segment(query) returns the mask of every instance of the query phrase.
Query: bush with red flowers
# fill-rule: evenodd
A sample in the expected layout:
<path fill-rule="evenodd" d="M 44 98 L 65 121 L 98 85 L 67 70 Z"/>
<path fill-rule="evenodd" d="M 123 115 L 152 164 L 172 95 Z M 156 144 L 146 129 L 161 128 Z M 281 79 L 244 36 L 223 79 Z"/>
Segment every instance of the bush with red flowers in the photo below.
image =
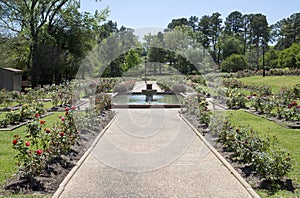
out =
<path fill-rule="evenodd" d="M 54 159 L 59 159 L 63 155 L 69 154 L 71 148 L 76 142 L 78 138 L 78 132 L 75 126 L 74 115 L 74 110 L 69 108 L 64 109 L 69 113 L 60 119 L 51 129 L 47 128 L 46 121 L 40 119 L 40 116 L 36 116 L 33 122 L 27 124 L 26 135 L 24 138 L 20 136 L 16 135 L 12 141 L 13 147 L 17 152 L 16 157 L 18 161 L 19 170 L 19 174 L 21 178 L 25 179 L 30 181 L 36 176 L 40 174 L 45 171 L 49 162 Z"/>

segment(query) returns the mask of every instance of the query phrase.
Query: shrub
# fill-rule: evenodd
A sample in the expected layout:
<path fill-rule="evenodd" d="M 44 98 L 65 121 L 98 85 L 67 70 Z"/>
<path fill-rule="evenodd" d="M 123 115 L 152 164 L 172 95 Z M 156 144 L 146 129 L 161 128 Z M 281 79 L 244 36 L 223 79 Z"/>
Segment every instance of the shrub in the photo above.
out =
<path fill-rule="evenodd" d="M 125 93 L 127 92 L 127 88 L 125 84 L 122 83 L 120 84 L 115 85 L 114 90 L 114 92 Z"/>
<path fill-rule="evenodd" d="M 96 94 L 95 99 L 96 110 L 99 114 L 100 113 L 104 110 L 107 110 L 111 108 L 111 106 L 112 100 L 110 95 L 103 93 L 98 93 L 100 94 Z"/>
<path fill-rule="evenodd" d="M 243 70 L 248 69 L 249 65 L 249 64 L 246 59 L 245 56 L 236 54 L 232 54 L 221 63 L 221 65 L 222 71 L 227 72 L 236 72 L 240 70 Z"/>
<path fill-rule="evenodd" d="M 236 88 L 234 89 L 228 89 L 226 95 L 228 98 L 226 102 L 226 104 L 228 107 L 228 108 L 232 109 L 245 108 L 246 106 L 246 97 L 244 93 L 240 92 L 240 90 Z"/>
<path fill-rule="evenodd" d="M 205 98 L 206 97 L 201 97 L 196 95 L 193 95 L 186 97 L 184 101 L 185 107 L 188 113 L 189 113 L 196 116 L 200 122 L 200 123 L 206 125 L 204 126 L 208 126 L 210 122 L 211 112 L 208 110 L 207 105 L 208 107 L 208 103 Z"/>
<path fill-rule="evenodd" d="M 15 157 L 17 158 L 18 162 L 19 169 L 18 173 L 21 178 L 31 181 L 34 177 L 39 175 L 45 171 L 50 161 L 56 158 L 60 158 L 62 154 L 63 156 L 69 153 L 71 148 L 76 142 L 78 138 L 78 131 L 76 130 L 75 123 L 73 115 L 74 108 L 70 109 L 66 107 L 65 115 L 60 117 L 61 120 L 55 124 L 53 128 L 47 128 L 45 120 L 41 120 L 37 115 L 33 122 L 27 124 L 26 134 L 25 138 L 18 135 L 14 136 L 12 143 L 14 148 L 17 152 Z"/>
<path fill-rule="evenodd" d="M 172 86 L 171 90 L 175 93 L 186 92 L 186 86 L 183 84 L 176 84 Z"/>
<path fill-rule="evenodd" d="M 278 146 L 278 142 L 276 137 L 271 138 L 267 137 L 263 138 L 259 136 L 257 132 L 251 129 L 246 127 L 238 128 L 232 126 L 229 121 L 224 123 L 222 131 L 219 136 L 219 141 L 223 143 L 226 147 L 228 151 L 232 152 L 232 156 L 242 163 L 250 165 L 250 167 L 254 173 L 255 173 L 260 177 L 272 182 L 274 182 L 287 176 L 288 172 L 292 169 L 292 165 L 291 160 L 289 154 L 284 151 Z"/>

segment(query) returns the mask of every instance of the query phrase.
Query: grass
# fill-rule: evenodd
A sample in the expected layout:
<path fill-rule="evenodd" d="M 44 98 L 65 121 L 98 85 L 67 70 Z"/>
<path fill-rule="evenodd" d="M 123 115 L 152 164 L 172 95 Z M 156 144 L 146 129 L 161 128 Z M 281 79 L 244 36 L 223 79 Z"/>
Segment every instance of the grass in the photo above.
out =
<path fill-rule="evenodd" d="M 284 87 L 288 87 L 293 86 L 297 84 L 300 84 L 300 76 L 268 76 L 264 77 L 260 76 L 253 76 L 249 77 L 241 78 L 238 80 L 241 80 L 243 83 L 251 85 L 267 85 L 271 87 L 273 93 L 278 93 L 281 88 Z"/>
<path fill-rule="evenodd" d="M 271 195 L 264 191 L 260 190 L 257 192 L 263 197 L 300 197 L 300 191 L 299 187 L 300 181 L 300 129 L 288 129 L 281 126 L 276 123 L 253 115 L 246 112 L 242 110 L 238 110 L 236 111 L 227 111 L 227 115 L 232 124 L 236 126 L 249 126 L 260 133 L 262 135 L 266 135 L 271 136 L 275 135 L 278 139 L 279 143 L 282 148 L 286 149 L 287 152 L 291 154 L 291 158 L 293 161 L 293 169 L 289 176 L 293 181 L 294 186 L 299 188 L 295 190 L 295 194 L 288 191 L 279 191 L 272 195 Z"/>
<path fill-rule="evenodd" d="M 50 101 L 48 102 L 44 102 L 43 105 L 44 103 L 44 107 L 45 109 L 49 109 L 53 107 L 52 102 Z"/>
<path fill-rule="evenodd" d="M 0 131 L 0 194 L 3 189 L 2 188 L 2 187 L 6 180 L 12 177 L 12 175 L 16 173 L 17 172 L 17 168 L 16 161 L 14 158 L 15 154 L 15 152 L 12 147 L 12 141 L 14 137 L 14 135 L 19 135 L 24 136 L 25 132 L 26 126 L 22 126 L 22 127 L 16 129 L 12 131 Z M 62 112 L 57 112 L 55 113 L 44 118 L 43 118 L 46 122 L 46 126 L 50 127 L 59 120 L 58 115 L 63 114 Z M 19 195 L 16 197 L 33 197 L 31 196 L 25 195 L 23 196 Z"/>
<path fill-rule="evenodd" d="M 16 106 L 20 104 L 14 101 L 9 103 L 4 103 L 0 104 L 0 108 L 3 108 L 9 106 Z"/>
<path fill-rule="evenodd" d="M 0 120 L 4 119 L 7 113 L 8 112 L 0 112 Z"/>

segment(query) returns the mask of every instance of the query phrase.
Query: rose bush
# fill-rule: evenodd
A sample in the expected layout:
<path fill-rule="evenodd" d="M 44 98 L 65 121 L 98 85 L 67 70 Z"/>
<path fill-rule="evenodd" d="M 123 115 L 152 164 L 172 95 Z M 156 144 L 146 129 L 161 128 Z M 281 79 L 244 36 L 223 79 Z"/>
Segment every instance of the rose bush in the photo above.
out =
<path fill-rule="evenodd" d="M 47 127 L 47 122 L 38 116 L 35 117 L 33 122 L 27 124 L 26 135 L 23 137 L 16 135 L 12 141 L 13 147 L 17 152 L 16 157 L 18 161 L 19 173 L 20 177 L 27 180 L 32 180 L 36 176 L 40 174 L 46 170 L 48 165 L 51 160 L 61 158 L 62 155 L 67 155 L 71 151 L 71 147 L 75 144 L 79 137 L 79 135 L 75 125 L 74 115 L 74 109 L 66 108 L 64 120 L 60 120 L 56 123 L 51 128 Z"/>
<path fill-rule="evenodd" d="M 233 126 L 227 121 L 223 126 L 223 128 L 219 136 L 219 141 L 226 146 L 226 150 L 232 152 L 232 157 L 242 163 L 250 165 L 251 170 L 260 177 L 272 182 L 279 180 L 288 175 L 289 172 L 292 168 L 292 163 L 289 154 L 279 147 L 276 137 L 260 137 L 256 131 L 254 131 L 250 128 L 245 127 L 239 128 Z"/>

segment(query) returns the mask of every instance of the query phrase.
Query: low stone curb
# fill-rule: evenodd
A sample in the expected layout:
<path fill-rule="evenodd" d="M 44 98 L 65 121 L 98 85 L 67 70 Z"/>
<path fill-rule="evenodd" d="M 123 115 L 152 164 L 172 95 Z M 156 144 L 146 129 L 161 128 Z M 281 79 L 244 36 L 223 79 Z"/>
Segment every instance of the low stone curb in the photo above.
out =
<path fill-rule="evenodd" d="M 117 115 L 114 115 L 113 119 L 108 123 L 104 129 L 102 129 L 102 130 L 97 137 L 93 142 L 91 145 L 80 159 L 68 174 L 59 186 L 59 187 L 56 191 L 52 196 L 52 198 L 59 198 L 60 196 L 63 192 L 66 186 L 72 178 L 76 173 L 77 171 L 81 166 L 86 159 L 90 154 L 95 147 L 98 142 L 100 139 L 104 134 L 108 128 L 113 122 L 116 118 Z"/>
<path fill-rule="evenodd" d="M 254 190 L 243 178 L 226 160 L 223 156 L 219 154 L 217 150 L 212 146 L 210 144 L 201 134 L 185 117 L 181 114 L 180 115 L 180 116 L 185 122 L 196 134 L 204 143 L 208 148 L 223 164 L 230 172 L 242 185 L 248 192 L 252 197 L 256 198 L 260 198 L 260 197 Z"/>

